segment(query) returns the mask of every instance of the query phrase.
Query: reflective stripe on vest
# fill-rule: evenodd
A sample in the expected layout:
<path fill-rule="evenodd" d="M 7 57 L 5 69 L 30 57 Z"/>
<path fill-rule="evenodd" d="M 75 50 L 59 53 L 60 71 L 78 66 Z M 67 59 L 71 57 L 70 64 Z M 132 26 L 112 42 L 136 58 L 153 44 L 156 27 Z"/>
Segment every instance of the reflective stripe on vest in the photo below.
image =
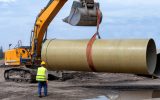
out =
<path fill-rule="evenodd" d="M 38 81 L 46 81 L 47 80 L 46 77 L 46 68 L 42 67 L 41 67 L 39 68 L 38 69 L 36 79 Z"/>

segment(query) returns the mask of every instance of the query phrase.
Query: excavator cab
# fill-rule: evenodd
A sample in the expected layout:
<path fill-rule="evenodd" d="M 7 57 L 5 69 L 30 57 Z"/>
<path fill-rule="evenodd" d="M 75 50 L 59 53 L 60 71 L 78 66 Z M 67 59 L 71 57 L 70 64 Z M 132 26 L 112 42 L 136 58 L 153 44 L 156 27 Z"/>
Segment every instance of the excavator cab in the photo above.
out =
<path fill-rule="evenodd" d="M 75 1 L 73 2 L 71 10 L 69 16 L 63 19 L 63 21 L 71 25 L 76 26 L 96 26 L 97 24 L 97 19 L 100 18 L 100 22 L 99 24 L 101 23 L 102 19 L 102 14 L 100 10 L 99 9 L 99 3 L 94 2 L 94 0 L 81 0 L 79 1 Z"/>

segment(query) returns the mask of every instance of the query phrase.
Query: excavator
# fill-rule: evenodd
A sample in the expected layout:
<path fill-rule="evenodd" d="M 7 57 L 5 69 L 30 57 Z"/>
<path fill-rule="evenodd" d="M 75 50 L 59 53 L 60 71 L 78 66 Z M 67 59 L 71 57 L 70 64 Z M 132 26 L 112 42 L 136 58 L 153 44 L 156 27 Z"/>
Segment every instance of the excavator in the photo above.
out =
<path fill-rule="evenodd" d="M 4 77 L 6 81 L 7 80 L 19 82 L 30 82 L 28 83 L 35 81 L 36 71 L 38 67 L 39 65 L 40 67 L 41 57 L 41 50 L 43 42 L 46 40 L 47 30 L 48 27 L 51 22 L 67 1 L 68 0 L 50 0 L 48 4 L 44 8 L 38 15 L 37 17 L 34 25 L 34 29 L 31 31 L 30 46 L 19 46 L 15 48 L 5 51 L 5 66 L 7 66 L 7 68 L 4 73 Z M 63 21 L 71 25 L 76 26 L 97 26 L 97 21 L 99 18 L 101 23 L 102 19 L 102 14 L 99 8 L 100 8 L 99 3 L 98 3 L 93 0 L 80 0 L 78 1 L 73 1 L 72 7 L 69 16 L 63 19 Z M 97 16 L 100 15 L 100 17 Z"/>

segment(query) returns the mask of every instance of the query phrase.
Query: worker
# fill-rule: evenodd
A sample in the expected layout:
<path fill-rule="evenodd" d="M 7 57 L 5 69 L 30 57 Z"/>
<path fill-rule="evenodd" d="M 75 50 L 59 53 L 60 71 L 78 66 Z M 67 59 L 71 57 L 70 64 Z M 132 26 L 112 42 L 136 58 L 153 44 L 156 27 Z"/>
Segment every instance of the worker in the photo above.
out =
<path fill-rule="evenodd" d="M 37 73 L 36 79 L 38 82 L 38 95 L 41 99 L 42 96 L 41 91 L 43 86 L 44 90 L 44 96 L 47 96 L 47 92 L 48 82 L 48 72 L 46 68 L 45 69 L 46 64 L 43 60 L 41 63 L 41 67 L 38 68 Z"/>

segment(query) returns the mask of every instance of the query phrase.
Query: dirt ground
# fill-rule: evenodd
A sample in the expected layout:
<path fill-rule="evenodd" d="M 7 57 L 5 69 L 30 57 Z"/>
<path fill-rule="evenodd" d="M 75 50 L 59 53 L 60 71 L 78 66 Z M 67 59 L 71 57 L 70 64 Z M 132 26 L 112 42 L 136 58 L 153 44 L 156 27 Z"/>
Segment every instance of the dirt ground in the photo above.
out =
<path fill-rule="evenodd" d="M 40 100 L 38 99 L 47 100 L 143 100 L 141 99 L 150 100 L 160 100 L 160 79 L 156 79 L 148 78 L 143 76 L 139 76 L 131 74 L 125 74 L 105 73 L 84 72 L 70 72 L 73 76 L 73 78 L 68 80 L 64 81 L 57 80 L 49 81 L 48 88 L 48 96 L 46 97 L 39 98 L 37 94 L 37 83 L 27 84 L 29 83 L 23 83 L 9 82 L 4 80 L 3 76 L 4 70 L 7 68 L 1 67 L 0 68 L 0 100 Z M 0 61 L 1 65 L 4 61 Z M 159 99 L 154 99 L 157 98 Z"/>
<path fill-rule="evenodd" d="M 49 81 L 48 95 L 49 96 L 40 98 L 43 100 L 141 100 L 139 99 L 131 98 L 135 95 L 132 94 L 137 94 L 138 90 L 138 94 L 145 93 L 148 91 L 145 97 L 145 99 L 149 99 L 153 97 L 153 91 L 159 91 L 155 93 L 159 93 L 160 85 L 160 80 L 158 79 L 153 79 L 135 75 L 131 74 L 124 74 L 94 73 L 74 72 L 74 78 L 66 81 L 58 81 L 60 80 Z M 38 100 L 40 99 L 37 95 L 37 83 L 29 84 L 24 83 L 6 82 L 3 77 L 3 73 L 5 69 L 6 68 L 0 68 L 0 99 L 3 100 Z M 131 92 L 132 97 L 128 97 L 131 99 L 122 99 L 123 95 L 127 95 L 125 94 Z M 159 95 L 155 97 L 158 99 Z M 149 97 L 148 94 L 152 94 Z"/>

